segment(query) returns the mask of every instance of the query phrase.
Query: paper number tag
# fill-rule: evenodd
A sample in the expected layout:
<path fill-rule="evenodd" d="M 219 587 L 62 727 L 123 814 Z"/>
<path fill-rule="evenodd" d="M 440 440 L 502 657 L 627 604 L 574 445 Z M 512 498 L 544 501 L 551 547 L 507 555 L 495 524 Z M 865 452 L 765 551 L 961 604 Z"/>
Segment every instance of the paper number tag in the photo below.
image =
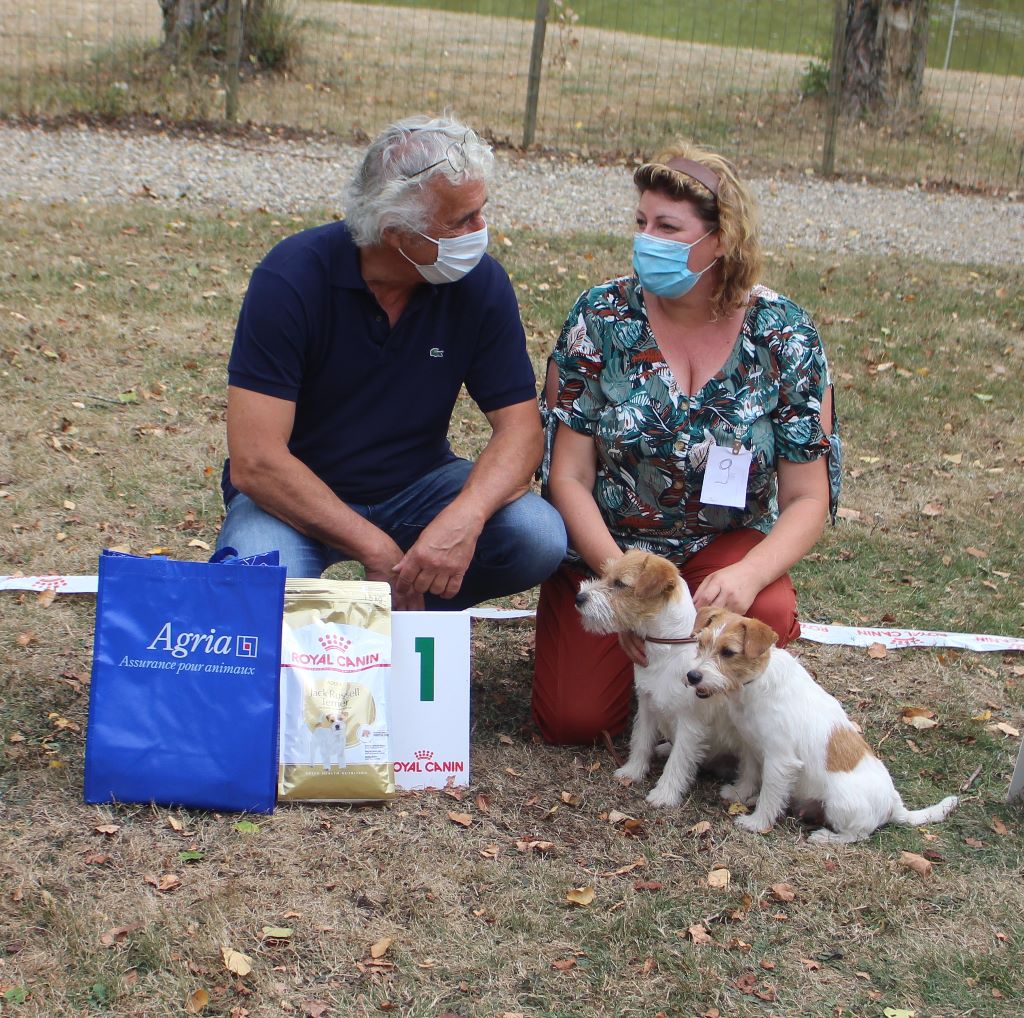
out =
<path fill-rule="evenodd" d="M 729 448 L 716 445 L 711 448 L 706 463 L 700 498 L 701 503 L 741 508 L 746 506 L 748 478 L 752 456 L 750 449 L 741 448 L 736 454 Z"/>

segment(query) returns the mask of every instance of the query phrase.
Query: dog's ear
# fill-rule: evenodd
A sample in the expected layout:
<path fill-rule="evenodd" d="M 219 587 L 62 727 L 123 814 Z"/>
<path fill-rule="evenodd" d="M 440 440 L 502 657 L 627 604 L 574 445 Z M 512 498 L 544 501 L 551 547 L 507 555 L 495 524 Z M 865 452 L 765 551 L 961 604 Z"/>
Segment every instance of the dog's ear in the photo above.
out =
<path fill-rule="evenodd" d="M 692 635 L 696 635 L 701 631 L 711 625 L 720 616 L 725 613 L 726 610 L 719 607 L 711 606 L 704 606 L 698 610 L 694 626 Z"/>
<path fill-rule="evenodd" d="M 769 648 L 775 645 L 778 639 L 778 634 L 767 624 L 757 619 L 743 618 L 741 623 L 744 631 L 744 656 L 751 658 L 757 658 L 767 652 Z"/>
<path fill-rule="evenodd" d="M 647 555 L 643 562 L 642 568 L 636 581 L 634 588 L 636 596 L 644 600 L 667 594 L 675 589 L 679 580 L 679 573 L 675 566 L 668 560 L 655 555 Z"/>

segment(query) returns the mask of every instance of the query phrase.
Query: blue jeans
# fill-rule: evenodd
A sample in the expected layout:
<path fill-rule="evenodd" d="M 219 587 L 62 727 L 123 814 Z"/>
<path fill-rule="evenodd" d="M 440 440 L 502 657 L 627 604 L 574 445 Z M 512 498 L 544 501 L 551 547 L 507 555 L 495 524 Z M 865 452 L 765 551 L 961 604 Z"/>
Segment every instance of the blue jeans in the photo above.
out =
<path fill-rule="evenodd" d="M 499 509 L 488 521 L 478 539 L 473 558 L 457 595 L 449 600 L 426 593 L 424 606 L 429 610 L 458 610 L 495 598 L 532 588 L 552 574 L 565 556 L 567 539 L 563 523 L 555 508 L 532 492 Z M 304 535 L 258 507 L 250 498 L 240 492 L 230 501 L 216 548 L 232 547 L 243 556 L 277 549 L 290 577 L 320 577 L 329 565 L 347 559 L 344 553 Z M 403 551 L 411 547 L 424 529 L 461 491 L 473 464 L 459 458 L 430 473 L 386 501 L 370 505 L 347 503 L 348 507 L 389 535 Z"/>

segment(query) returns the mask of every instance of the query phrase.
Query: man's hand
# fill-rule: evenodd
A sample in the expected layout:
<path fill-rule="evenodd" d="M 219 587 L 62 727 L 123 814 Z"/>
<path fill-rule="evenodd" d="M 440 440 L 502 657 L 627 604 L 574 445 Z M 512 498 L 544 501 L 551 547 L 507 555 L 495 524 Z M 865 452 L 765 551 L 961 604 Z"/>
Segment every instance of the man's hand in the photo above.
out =
<path fill-rule="evenodd" d="M 727 609 L 742 614 L 746 612 L 764 585 L 760 578 L 742 560 L 709 574 L 699 586 L 693 597 L 695 607 L 713 606 Z"/>
<path fill-rule="evenodd" d="M 472 560 L 480 530 L 446 510 L 438 515 L 423 531 L 419 538 L 392 569 L 393 579 L 396 589 L 403 594 L 414 593 L 420 596 L 429 593 L 444 598 L 452 598 L 459 592 L 466 572 Z"/>
<path fill-rule="evenodd" d="M 392 593 L 391 597 L 393 610 L 408 611 L 421 611 L 425 608 L 423 595 L 408 587 L 402 588 L 394 572 L 404 555 L 396 543 L 382 533 L 379 547 L 371 557 L 367 557 L 363 562 L 366 580 L 389 583 Z"/>

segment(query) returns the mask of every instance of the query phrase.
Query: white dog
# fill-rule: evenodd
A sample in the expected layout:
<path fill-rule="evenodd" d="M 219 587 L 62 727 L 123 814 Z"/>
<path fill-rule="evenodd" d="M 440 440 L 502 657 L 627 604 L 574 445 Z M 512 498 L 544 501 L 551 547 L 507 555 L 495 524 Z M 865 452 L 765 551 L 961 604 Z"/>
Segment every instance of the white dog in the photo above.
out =
<path fill-rule="evenodd" d="M 738 750 L 725 705 L 718 700 L 700 700 L 684 678 L 694 659 L 695 641 L 692 635 L 696 612 L 688 589 L 671 560 L 634 549 L 607 564 L 600 578 L 583 582 L 575 601 L 585 629 L 600 634 L 632 632 L 646 639 L 647 667 L 634 666 L 638 705 L 626 764 L 614 772 L 617 778 L 639 783 L 648 773 L 658 738 L 671 740 L 671 748 L 662 775 L 646 798 L 652 805 L 664 807 L 678 805 L 692 785 L 699 765 L 710 756 Z"/>
<path fill-rule="evenodd" d="M 811 833 L 809 841 L 851 843 L 869 836 L 889 821 L 914 826 L 944 820 L 959 800 L 952 795 L 931 808 L 907 811 L 885 765 L 874 755 L 837 700 L 826 692 L 791 654 L 774 646 L 777 635 L 768 625 L 719 608 L 704 608 L 697 615 L 698 657 L 686 677 L 700 698 L 724 700 L 741 739 L 739 775 L 735 784 L 722 787 L 723 798 L 757 805 L 752 813 L 735 818 L 737 825 L 751 832 L 766 833 L 788 805 L 822 804 L 826 826 Z"/>
<path fill-rule="evenodd" d="M 327 768 L 339 767 L 343 769 L 347 766 L 346 759 L 347 725 L 348 712 L 324 713 L 312 731 L 310 741 L 311 747 L 312 763 L 318 763 Z"/>

